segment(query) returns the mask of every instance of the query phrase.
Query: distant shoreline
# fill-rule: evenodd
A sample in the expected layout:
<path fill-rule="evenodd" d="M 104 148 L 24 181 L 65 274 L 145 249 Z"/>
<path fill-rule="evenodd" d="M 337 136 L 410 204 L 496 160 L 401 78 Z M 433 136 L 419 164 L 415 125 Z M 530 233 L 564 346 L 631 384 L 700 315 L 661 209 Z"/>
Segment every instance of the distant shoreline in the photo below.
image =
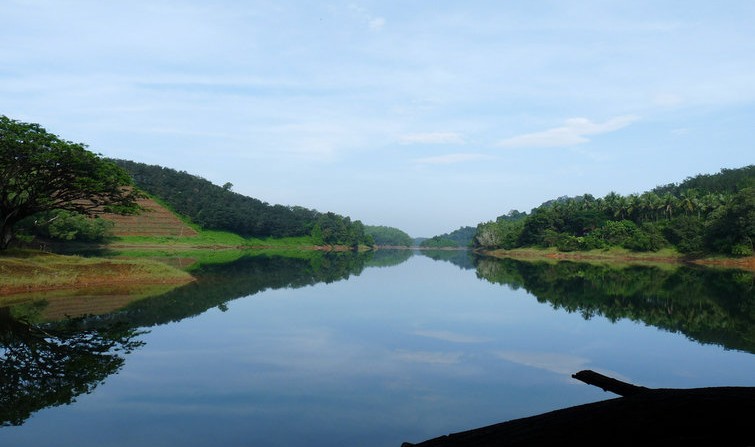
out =
<path fill-rule="evenodd" d="M 695 258 L 676 253 L 662 252 L 664 253 L 619 251 L 615 250 L 609 251 L 562 252 L 545 249 L 526 248 L 507 250 L 502 249 L 492 250 L 474 250 L 479 254 L 503 259 L 508 258 L 528 260 L 573 261 L 587 262 L 591 261 L 598 262 L 642 264 L 676 264 L 681 265 L 690 264 L 711 267 L 736 268 L 749 271 L 755 273 L 755 256 L 737 258 L 725 257 L 715 257 Z"/>

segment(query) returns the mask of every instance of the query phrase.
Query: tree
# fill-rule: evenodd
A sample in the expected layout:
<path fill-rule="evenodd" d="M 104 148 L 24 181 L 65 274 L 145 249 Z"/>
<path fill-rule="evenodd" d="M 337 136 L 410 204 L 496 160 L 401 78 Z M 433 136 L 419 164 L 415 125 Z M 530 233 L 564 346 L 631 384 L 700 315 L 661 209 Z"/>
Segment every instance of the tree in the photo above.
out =
<path fill-rule="evenodd" d="M 367 225 L 364 230 L 366 235 L 372 236 L 375 244 L 379 246 L 398 246 L 409 247 L 413 245 L 413 240 L 408 234 L 398 228 L 383 226 L 371 226 Z"/>
<path fill-rule="evenodd" d="M 65 210 L 90 215 L 105 212 L 127 213 L 136 211 L 138 207 L 135 202 L 139 194 L 131 187 L 131 180 L 127 172 L 96 154 L 87 150 L 85 145 L 64 140 L 48 132 L 38 124 L 18 122 L 0 114 L 0 250 L 7 248 L 13 237 L 14 227 L 20 220 L 44 211 Z"/>
<path fill-rule="evenodd" d="M 704 237 L 708 247 L 717 252 L 738 255 L 752 255 L 755 250 L 755 186 L 743 189 L 732 196 L 730 201 L 727 205 L 720 207 L 714 212 L 708 222 Z"/>

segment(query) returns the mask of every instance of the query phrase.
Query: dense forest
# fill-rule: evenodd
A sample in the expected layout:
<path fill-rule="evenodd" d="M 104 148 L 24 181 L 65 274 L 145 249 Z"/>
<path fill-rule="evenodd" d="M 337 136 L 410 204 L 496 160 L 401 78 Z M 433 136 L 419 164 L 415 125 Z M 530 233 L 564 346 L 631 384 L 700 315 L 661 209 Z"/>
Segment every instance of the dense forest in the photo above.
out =
<path fill-rule="evenodd" d="M 381 246 L 402 247 L 409 247 L 413 245 L 413 239 L 408 234 L 401 230 L 396 228 L 384 226 L 365 226 L 365 234 L 373 238 L 375 245 Z"/>
<path fill-rule="evenodd" d="M 176 212 L 187 217 L 195 224 L 204 229 L 228 231 L 247 237 L 285 237 L 312 236 L 316 244 L 357 246 L 374 244 L 372 238 L 366 234 L 362 222 L 330 212 L 325 213 L 297 206 L 274 205 L 234 192 L 230 183 L 223 186 L 218 186 L 203 178 L 173 169 L 124 160 L 112 160 L 132 176 L 136 186 L 148 194 L 158 199 Z"/>
<path fill-rule="evenodd" d="M 451 248 L 468 247 L 472 245 L 473 239 L 476 233 L 476 227 L 467 226 L 465 227 L 461 227 L 453 232 L 435 236 L 431 238 L 422 240 L 419 245 L 421 248 Z"/>
<path fill-rule="evenodd" d="M 722 169 L 718 174 L 703 174 L 688 178 L 681 183 L 664 185 L 644 193 L 625 196 L 612 192 L 600 199 L 588 194 L 575 197 L 562 197 L 544 203 L 528 213 L 513 210 L 494 221 L 478 224 L 473 242 L 475 247 L 487 249 L 510 249 L 522 247 L 555 247 L 561 251 L 570 251 L 600 249 L 617 246 L 636 251 L 656 251 L 668 246 L 686 254 L 713 253 L 740 256 L 753 255 L 755 234 L 755 165 L 735 169 Z"/>

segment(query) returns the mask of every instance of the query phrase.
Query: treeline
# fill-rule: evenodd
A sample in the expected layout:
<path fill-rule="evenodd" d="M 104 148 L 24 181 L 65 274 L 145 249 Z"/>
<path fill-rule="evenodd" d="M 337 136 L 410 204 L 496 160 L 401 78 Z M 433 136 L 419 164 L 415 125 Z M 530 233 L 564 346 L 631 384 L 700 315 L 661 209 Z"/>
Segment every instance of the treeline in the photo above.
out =
<path fill-rule="evenodd" d="M 230 182 L 221 187 L 203 178 L 173 169 L 125 160 L 112 160 L 130 174 L 138 188 L 160 200 L 176 212 L 189 218 L 191 222 L 205 229 L 231 232 L 247 237 L 274 238 L 306 236 L 311 236 L 316 244 L 331 245 L 373 245 L 374 241 L 366 232 L 362 222 L 330 212 L 324 213 L 298 206 L 272 205 L 257 199 L 234 192 Z"/>
<path fill-rule="evenodd" d="M 510 249 L 524 247 L 555 247 L 561 251 L 591 250 L 617 246 L 636 251 L 656 251 L 665 247 L 672 247 L 683 253 L 693 254 L 712 253 L 740 256 L 752 255 L 755 236 L 755 164 L 737 169 L 723 169 L 717 174 L 706 174 L 688 178 L 681 183 L 659 186 L 648 192 L 623 196 L 613 192 L 599 199 L 587 194 L 575 197 L 562 197 L 544 203 L 528 213 L 513 210 L 494 221 L 478 224 L 473 242 L 475 247 L 489 249 Z"/>
<path fill-rule="evenodd" d="M 408 234 L 401 230 L 393 227 L 381 226 L 368 226 L 365 227 L 365 233 L 373 238 L 375 245 L 382 246 L 405 247 L 410 247 L 413 243 L 413 239 Z"/>
<path fill-rule="evenodd" d="M 423 248 L 450 248 L 467 247 L 472 245 L 473 239 L 476 233 L 476 227 L 466 226 L 458 229 L 450 233 L 446 233 L 427 239 L 421 241 L 419 246 Z"/>

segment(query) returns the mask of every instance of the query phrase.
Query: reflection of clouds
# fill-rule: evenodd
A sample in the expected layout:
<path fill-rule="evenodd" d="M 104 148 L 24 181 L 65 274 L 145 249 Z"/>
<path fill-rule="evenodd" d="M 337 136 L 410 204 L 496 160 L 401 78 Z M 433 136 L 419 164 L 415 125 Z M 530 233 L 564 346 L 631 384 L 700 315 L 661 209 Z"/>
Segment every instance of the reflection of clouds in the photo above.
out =
<path fill-rule="evenodd" d="M 446 331 L 417 330 L 414 334 L 421 336 L 454 343 L 482 343 L 490 341 L 492 339 L 473 336 Z"/>
<path fill-rule="evenodd" d="M 413 362 L 435 364 L 451 365 L 460 363 L 461 353 L 445 352 L 413 351 L 406 351 L 400 350 L 396 352 L 398 358 L 401 360 Z"/>
<path fill-rule="evenodd" d="M 542 369 L 559 374 L 566 374 L 570 375 L 586 368 L 590 361 L 586 358 L 560 353 L 542 352 L 500 351 L 495 353 L 498 357 L 508 361 L 526 366 Z"/>

